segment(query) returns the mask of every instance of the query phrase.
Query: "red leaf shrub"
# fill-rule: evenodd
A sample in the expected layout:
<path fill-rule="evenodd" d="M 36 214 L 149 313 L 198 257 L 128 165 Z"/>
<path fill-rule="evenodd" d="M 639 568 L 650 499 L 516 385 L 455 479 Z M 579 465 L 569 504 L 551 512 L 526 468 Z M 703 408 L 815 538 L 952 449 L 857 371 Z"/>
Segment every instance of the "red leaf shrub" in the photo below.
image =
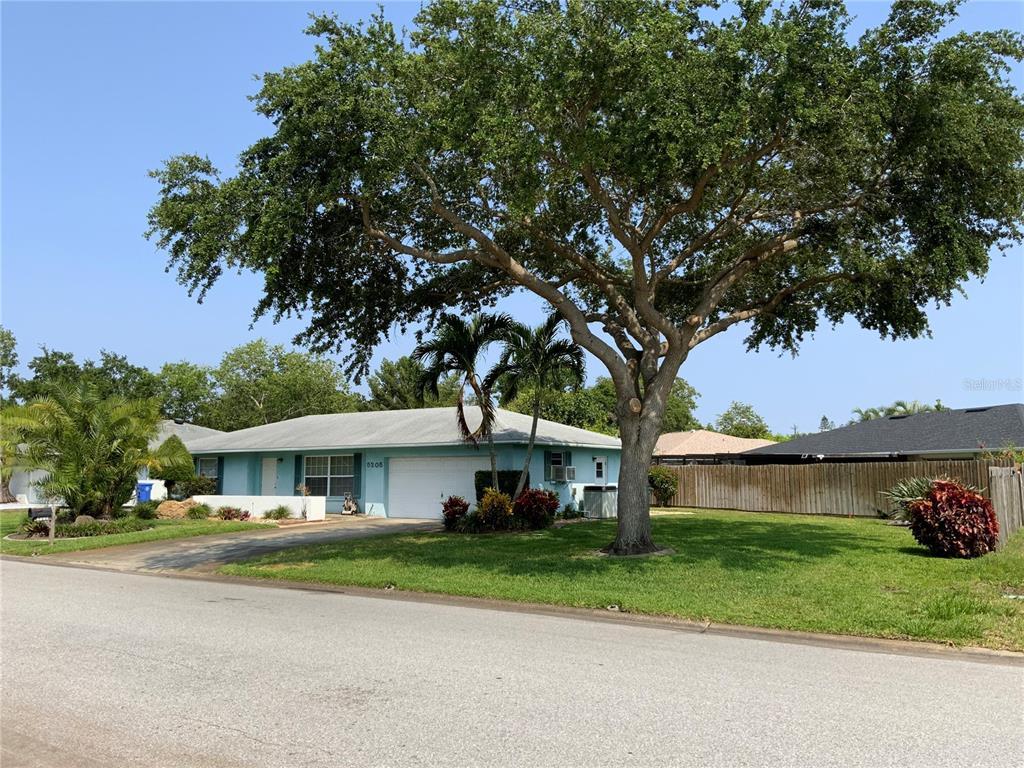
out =
<path fill-rule="evenodd" d="M 518 526 L 528 530 L 536 530 L 545 528 L 551 525 L 559 508 L 559 497 L 553 491 L 537 489 L 525 489 L 513 503 L 513 516 Z"/>
<path fill-rule="evenodd" d="M 216 514 L 221 520 L 230 521 L 238 520 L 239 521 L 247 521 L 250 517 L 250 512 L 236 507 L 227 506 L 223 506 L 218 509 Z"/>
<path fill-rule="evenodd" d="M 973 558 L 986 554 L 995 548 L 998 532 L 998 522 L 991 502 L 979 493 L 968 489 L 955 481 L 936 479 L 924 497 L 908 504 L 912 532 L 916 540 L 936 555 L 944 557 Z"/>
<path fill-rule="evenodd" d="M 443 519 L 444 526 L 446 530 L 454 530 L 458 527 L 461 520 L 468 513 L 469 507 L 468 501 L 462 497 L 453 495 L 444 500 L 442 505 Z"/>

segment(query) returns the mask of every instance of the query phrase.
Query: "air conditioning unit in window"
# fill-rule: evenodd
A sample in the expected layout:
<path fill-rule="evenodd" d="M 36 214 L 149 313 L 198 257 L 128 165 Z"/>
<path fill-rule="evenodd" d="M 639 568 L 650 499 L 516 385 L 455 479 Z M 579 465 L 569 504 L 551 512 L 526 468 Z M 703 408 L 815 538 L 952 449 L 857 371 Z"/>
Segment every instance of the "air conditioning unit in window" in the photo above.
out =
<path fill-rule="evenodd" d="M 552 480 L 555 482 L 565 482 L 567 478 L 567 468 L 563 466 L 551 466 L 551 472 Z"/>
<path fill-rule="evenodd" d="M 568 466 L 564 468 L 565 472 L 565 481 L 571 482 L 576 480 L 576 468 L 573 466 Z"/>

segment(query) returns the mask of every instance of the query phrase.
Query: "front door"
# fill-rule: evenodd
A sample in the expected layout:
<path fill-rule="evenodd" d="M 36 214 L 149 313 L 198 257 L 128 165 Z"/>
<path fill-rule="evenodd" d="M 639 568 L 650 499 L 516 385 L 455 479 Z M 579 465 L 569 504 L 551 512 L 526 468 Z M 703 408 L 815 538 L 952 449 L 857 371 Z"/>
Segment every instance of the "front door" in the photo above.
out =
<path fill-rule="evenodd" d="M 277 495 L 277 459 L 272 457 L 262 459 L 262 469 L 261 494 L 265 496 L 272 496 Z"/>

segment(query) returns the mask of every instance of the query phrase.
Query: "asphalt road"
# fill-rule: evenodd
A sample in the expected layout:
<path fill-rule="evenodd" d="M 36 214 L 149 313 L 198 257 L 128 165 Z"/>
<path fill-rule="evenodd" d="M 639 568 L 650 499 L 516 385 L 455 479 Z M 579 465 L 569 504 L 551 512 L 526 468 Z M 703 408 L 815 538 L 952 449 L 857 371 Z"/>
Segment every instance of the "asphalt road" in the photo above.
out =
<path fill-rule="evenodd" d="M 299 590 L 81 569 L 5 560 L 0 563 L 2 766 L 396 766 L 419 765 L 644 766 L 1019 766 L 1024 764 L 1024 667 L 951 658 L 892 655 L 539 615 Z"/>

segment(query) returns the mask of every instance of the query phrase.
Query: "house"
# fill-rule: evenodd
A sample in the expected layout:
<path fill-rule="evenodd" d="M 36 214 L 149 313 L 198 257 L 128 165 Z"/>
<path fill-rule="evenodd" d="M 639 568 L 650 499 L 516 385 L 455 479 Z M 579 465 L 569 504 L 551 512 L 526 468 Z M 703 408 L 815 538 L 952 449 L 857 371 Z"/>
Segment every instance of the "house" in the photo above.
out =
<path fill-rule="evenodd" d="M 755 449 L 743 454 L 747 464 L 864 461 L 892 461 L 942 459 L 975 459 L 990 451 L 996 452 L 1007 447 L 1024 448 L 1024 405 L 1019 403 L 891 416 L 869 420 Z"/>
<path fill-rule="evenodd" d="M 774 441 L 759 439 L 742 438 L 702 429 L 665 433 L 659 437 L 654 453 L 654 462 L 660 464 L 728 463 L 733 456 L 760 447 L 774 445 Z"/>
<path fill-rule="evenodd" d="M 364 513 L 379 516 L 413 518 L 441 518 L 441 500 L 454 494 L 475 502 L 475 472 L 491 470 L 486 440 L 475 446 L 464 441 L 458 432 L 455 407 L 307 416 L 202 438 L 189 445 L 200 475 L 217 478 L 218 495 L 241 497 L 296 496 L 304 489 L 312 497 L 326 497 L 326 511 L 339 513 L 349 495 Z M 583 486 L 617 484 L 621 446 L 617 438 L 541 419 L 530 467 L 530 486 L 547 488 L 558 493 L 561 504 L 582 501 Z M 498 409 L 493 431 L 499 470 L 521 470 L 532 423 L 530 416 Z M 470 427 L 480 423 L 479 407 L 466 407 Z"/>

